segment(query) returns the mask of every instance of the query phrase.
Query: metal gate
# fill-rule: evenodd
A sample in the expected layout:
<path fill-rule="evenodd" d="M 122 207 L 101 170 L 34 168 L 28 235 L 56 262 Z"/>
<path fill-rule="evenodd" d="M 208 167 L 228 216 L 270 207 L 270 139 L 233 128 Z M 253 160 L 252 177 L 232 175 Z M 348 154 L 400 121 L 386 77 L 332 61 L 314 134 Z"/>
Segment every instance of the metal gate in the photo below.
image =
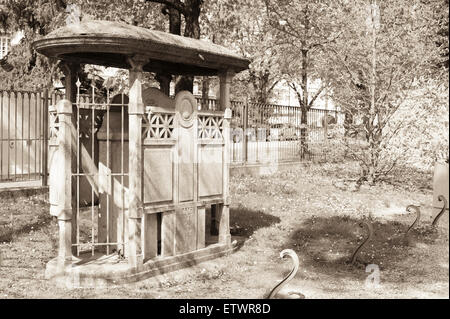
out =
<path fill-rule="evenodd" d="M 120 254 L 124 253 L 125 249 L 127 221 L 127 203 L 126 196 L 128 181 L 128 97 L 123 93 L 110 97 L 110 90 L 106 90 L 106 96 L 99 94 L 93 86 L 90 94 L 80 95 L 80 83 L 78 83 L 76 106 L 73 112 L 76 133 L 73 145 L 74 158 L 72 162 L 72 184 L 75 190 L 75 204 L 72 219 L 76 227 L 72 233 L 73 253 L 77 255 L 88 252 L 93 255 L 97 252 L 101 254 L 109 254 L 115 251 Z M 52 157 L 53 145 L 51 133 L 50 138 L 50 157 Z M 50 107 L 50 112 L 56 114 L 56 110 Z M 53 120 L 49 127 L 56 125 Z"/>

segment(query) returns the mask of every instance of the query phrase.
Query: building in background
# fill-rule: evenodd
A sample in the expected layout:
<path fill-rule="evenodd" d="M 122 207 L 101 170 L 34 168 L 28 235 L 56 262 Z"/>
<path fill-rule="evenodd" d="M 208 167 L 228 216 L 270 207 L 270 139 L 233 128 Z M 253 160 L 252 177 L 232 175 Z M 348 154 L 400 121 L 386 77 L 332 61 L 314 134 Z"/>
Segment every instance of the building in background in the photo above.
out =
<path fill-rule="evenodd" d="M 5 30 L 3 30 L 0 26 L 0 60 L 4 58 L 6 55 L 10 46 L 11 36 L 11 34 Z M 6 0 L 0 0 L 0 13 L 2 12 L 6 3 Z"/>
<path fill-rule="evenodd" d="M 19 44 L 24 35 L 23 31 L 9 30 L 5 30 L 1 25 L 0 28 L 0 60 L 4 59 L 9 52 L 11 51 L 11 47 L 15 45 Z M 5 14 L 6 10 L 5 8 L 6 2 L 6 0 L 0 0 L 0 14 Z"/>
<path fill-rule="evenodd" d="M 21 39 L 25 36 L 24 35 L 23 31 L 20 31 L 12 32 L 0 29 L 0 59 L 3 59 L 10 52 L 12 47 L 20 43 Z"/>
<path fill-rule="evenodd" d="M 299 106 L 299 103 L 297 95 L 295 92 L 288 84 L 284 79 L 275 86 L 272 93 L 272 97 L 269 99 L 269 103 L 277 104 L 280 105 Z M 327 93 L 327 90 L 323 90 L 314 103 L 312 108 L 317 109 L 333 111 L 339 111 L 339 107 L 335 105 L 333 101 Z M 313 81 L 309 81 L 308 88 L 310 96 L 312 96 L 320 89 L 321 85 L 321 80 L 315 80 Z"/>
<path fill-rule="evenodd" d="M 24 35 L 22 31 L 14 32 L 15 33 L 10 32 L 0 29 L 0 68 L 7 72 L 12 71 L 14 67 L 7 61 L 7 56 L 10 51 L 12 47 L 20 42 Z"/>
<path fill-rule="evenodd" d="M 0 29 L 0 59 L 3 59 L 7 54 L 9 50 L 11 43 L 11 35 L 10 33 Z"/>

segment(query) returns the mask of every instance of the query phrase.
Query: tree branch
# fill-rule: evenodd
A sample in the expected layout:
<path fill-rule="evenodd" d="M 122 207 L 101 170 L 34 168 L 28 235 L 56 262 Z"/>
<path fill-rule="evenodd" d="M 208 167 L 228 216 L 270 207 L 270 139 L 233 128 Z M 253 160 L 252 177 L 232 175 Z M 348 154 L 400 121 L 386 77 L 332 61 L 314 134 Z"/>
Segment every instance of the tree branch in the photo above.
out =
<path fill-rule="evenodd" d="M 269 17 L 269 23 L 275 28 L 280 31 L 288 34 L 298 39 L 302 39 L 304 35 L 292 26 L 290 22 L 286 19 L 277 11 L 270 7 L 270 2 L 269 0 L 265 0 L 265 2 L 267 10 Z M 287 25 L 292 31 L 293 32 L 289 32 L 286 28 L 282 27 L 279 26 L 279 23 L 273 22 L 270 18 L 270 12 L 273 12 L 278 17 L 279 21 L 281 20 L 285 21 Z"/>
<path fill-rule="evenodd" d="M 271 86 L 269 88 L 267 92 L 268 93 L 270 93 L 273 89 L 280 81 L 281 80 L 275 80 Z"/>
<path fill-rule="evenodd" d="M 341 57 L 335 49 L 331 49 L 335 54 L 336 58 L 337 56 L 338 58 L 347 71 L 350 76 L 350 79 L 352 83 L 356 86 L 358 85 L 357 80 L 353 74 L 350 68 L 343 58 Z M 331 58 L 327 50 L 325 50 L 326 54 Z"/>
<path fill-rule="evenodd" d="M 300 106 L 302 107 L 304 106 L 303 103 L 302 92 L 301 92 L 298 90 L 296 84 L 292 82 L 288 82 L 288 85 L 293 89 L 297 96 L 299 101 Z"/>
<path fill-rule="evenodd" d="M 322 85 L 321 87 L 316 93 L 308 104 L 308 108 L 312 108 L 311 107 L 315 101 L 324 89 L 325 89 L 326 85 Z"/>
<path fill-rule="evenodd" d="M 322 46 L 322 47 L 326 44 L 332 43 L 333 42 L 337 39 L 339 38 L 339 37 L 342 33 L 342 31 L 340 32 L 333 38 L 323 42 L 312 44 L 309 46 L 309 49 L 312 49 L 316 47 Z"/>

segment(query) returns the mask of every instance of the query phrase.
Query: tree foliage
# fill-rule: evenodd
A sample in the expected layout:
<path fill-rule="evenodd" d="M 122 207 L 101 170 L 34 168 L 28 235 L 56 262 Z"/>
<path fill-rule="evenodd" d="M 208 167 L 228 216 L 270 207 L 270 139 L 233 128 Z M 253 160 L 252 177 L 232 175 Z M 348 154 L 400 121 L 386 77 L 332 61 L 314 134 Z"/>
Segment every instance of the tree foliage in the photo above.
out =
<path fill-rule="evenodd" d="M 57 28 L 65 25 L 70 14 L 70 5 L 76 5 L 80 10 L 82 20 L 98 19 L 123 22 L 153 29 L 164 30 L 167 24 L 164 17 L 161 13 L 161 6 L 156 4 L 142 1 L 122 0 L 114 0 L 110 1 L 102 0 L 97 1 L 79 0 L 68 1 L 64 0 L 42 0 L 38 1 L 24 0 L 11 0 L 6 3 L 4 11 L 0 16 L 0 24 L 4 25 L 7 30 L 15 31 L 20 30 L 24 31 L 24 36 L 20 43 L 11 50 L 7 57 L 8 62 L 15 68 L 10 72 L 0 71 L 3 75 L 0 81 L 1 87 L 20 89 L 34 89 L 39 87 L 51 85 L 52 81 L 63 77 L 62 73 L 58 70 L 56 62 L 38 54 L 32 48 L 32 42 L 44 36 Z"/>
<path fill-rule="evenodd" d="M 79 0 L 9 0 L 0 12 L 0 25 L 10 30 L 23 30 L 24 38 L 8 55 L 7 60 L 15 67 L 10 73 L 0 69 L 0 86 L 10 88 L 33 88 L 50 84 L 53 77 L 58 78 L 63 75 L 57 70 L 56 62 L 36 54 L 31 47 L 32 42 L 66 23 L 68 4 L 77 4 L 81 10 L 81 19 L 99 19 L 124 22 L 135 25 L 174 33 L 194 38 L 204 38 L 232 49 L 251 60 L 250 69 L 237 75 L 232 90 L 233 96 L 261 103 L 267 102 L 279 80 L 286 80 L 297 94 L 302 112 L 301 122 L 306 125 L 306 115 L 324 89 L 328 90 L 330 99 L 347 114 L 346 136 L 342 143 L 361 164 L 364 178 L 374 183 L 401 162 L 413 157 L 427 157 L 428 164 L 440 157 L 448 157 L 448 107 L 448 0 L 335 0 L 256 0 L 252 2 L 241 0 L 103 0 L 96 1 Z M 363 141 L 355 144 L 351 132 L 358 132 Z M 301 141 L 306 153 L 306 131 L 303 127 Z M 311 82 L 323 83 L 316 91 L 312 90 Z"/>
<path fill-rule="evenodd" d="M 324 52 L 329 44 L 335 42 L 342 32 L 339 23 L 340 19 L 337 2 L 331 1 L 307 0 L 286 0 L 280 1 L 264 0 L 267 8 L 270 24 L 275 31 L 274 44 L 282 56 L 281 72 L 291 88 L 296 92 L 301 110 L 301 132 L 300 140 L 302 157 L 308 153 L 307 134 L 307 114 L 323 90 L 328 85 L 327 62 L 324 58 Z M 322 86 L 313 93 L 310 89 L 311 80 L 321 79 Z"/>
<path fill-rule="evenodd" d="M 260 103 L 266 103 L 272 94 L 273 89 L 280 79 L 279 55 L 273 48 L 273 31 L 268 22 L 266 9 L 263 0 L 258 0 L 250 2 L 242 0 L 211 0 L 204 3 L 204 12 L 200 20 L 203 37 L 213 42 L 234 50 L 251 61 L 249 69 L 238 74 L 234 81 L 232 91 L 234 98 L 248 100 Z"/>
<path fill-rule="evenodd" d="M 50 74 L 55 78 L 61 78 L 63 74 L 54 67 L 56 61 L 50 61 L 32 50 L 30 43 L 65 24 L 68 14 L 68 5 L 77 5 L 81 12 L 81 20 L 98 19 L 123 22 L 148 28 L 167 31 L 195 38 L 206 38 L 213 42 L 230 47 L 251 60 L 250 70 L 238 75 L 232 90 L 234 97 L 245 97 L 258 102 L 266 102 L 273 88 L 280 78 L 277 54 L 270 48 L 272 39 L 265 15 L 265 9 L 261 0 L 252 4 L 242 0 L 181 1 L 177 0 L 141 0 L 108 0 L 91 1 L 83 0 L 59 1 L 40 1 L 38 7 L 32 0 L 19 0 L 8 3 L 7 23 L 10 30 L 25 30 L 25 36 L 20 45 L 15 47 L 8 56 L 8 61 L 15 67 L 11 73 L 3 72 L 2 87 L 33 88 L 51 83 Z M 186 83 L 181 83 L 177 89 L 192 89 L 192 78 Z M 93 73 L 92 77 L 96 78 L 96 69 L 90 68 Z M 173 20 L 174 14 L 179 16 Z"/>
<path fill-rule="evenodd" d="M 342 5 L 342 12 L 345 16 L 343 27 L 344 31 L 339 39 L 329 45 L 326 52 L 330 61 L 328 65 L 334 101 L 338 103 L 344 111 L 360 118 L 362 123 L 348 123 L 356 130 L 364 129 L 365 146 L 352 150 L 353 156 L 359 160 L 362 166 L 363 178 L 367 178 L 370 183 L 375 182 L 393 169 L 406 153 L 398 149 L 398 138 L 409 136 L 404 129 L 419 119 L 410 116 L 415 113 L 423 118 L 424 114 L 433 115 L 422 111 L 419 106 L 425 107 L 430 103 L 429 88 L 437 88 L 436 83 L 448 82 L 448 73 L 435 65 L 442 55 L 442 48 L 435 45 L 437 30 L 442 26 L 434 19 L 436 2 L 394 0 L 387 2 L 378 2 L 356 1 Z M 374 7 L 379 14 L 372 19 Z M 397 147 L 393 142 L 397 139 Z"/>
<path fill-rule="evenodd" d="M 22 30 L 24 35 L 21 41 L 7 56 L 7 62 L 14 67 L 9 73 L 1 69 L 2 77 L 0 81 L 1 87 L 8 88 L 32 89 L 39 87 L 48 83 L 48 74 L 52 73 L 54 61 L 50 61 L 36 54 L 31 47 L 31 43 L 64 23 L 64 12 L 66 5 L 64 1 L 58 1 L 42 0 L 36 5 L 36 1 L 26 0 L 9 0 L 4 6 L 3 12 L 0 16 L 0 24 L 4 26 L 4 29 L 12 31 Z M 45 82 L 41 79 L 47 79 Z"/>

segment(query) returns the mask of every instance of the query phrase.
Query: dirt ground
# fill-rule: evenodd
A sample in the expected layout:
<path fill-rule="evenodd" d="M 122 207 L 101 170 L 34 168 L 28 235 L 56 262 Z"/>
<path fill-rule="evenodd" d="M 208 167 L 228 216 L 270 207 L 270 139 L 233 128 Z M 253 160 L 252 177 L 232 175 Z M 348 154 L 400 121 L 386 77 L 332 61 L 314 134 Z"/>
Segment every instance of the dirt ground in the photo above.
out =
<path fill-rule="evenodd" d="M 154 277 L 137 283 L 101 288 L 69 288 L 57 285 L 44 279 L 45 264 L 56 255 L 55 226 L 49 217 L 47 200 L 43 195 L 24 198 L 1 199 L 0 212 L 0 298 L 264 298 L 273 286 L 289 272 L 292 265 L 289 259 L 279 259 L 280 250 L 294 248 L 300 260 L 300 268 L 294 279 L 288 284 L 288 289 L 301 292 L 309 299 L 320 298 L 449 298 L 449 226 L 448 211 L 442 215 L 436 230 L 429 226 L 437 211 L 432 209 L 431 174 L 414 175 L 398 172 L 397 177 L 374 187 L 363 185 L 358 189 L 350 179 L 355 173 L 352 164 L 310 164 L 260 177 L 245 175 L 231 177 L 232 202 L 230 222 L 232 234 L 243 239 L 243 243 L 237 251 L 227 256 L 199 264 L 193 267 Z M 348 264 L 351 254 L 365 235 L 365 230 L 357 225 L 362 220 L 370 220 L 374 230 L 374 236 L 363 248 L 355 265 Z M 415 218 L 415 214 L 406 212 L 405 207 L 410 204 L 419 205 L 422 213 L 420 223 L 405 238 L 404 233 Z M 379 277 L 378 285 L 368 279 Z"/>

